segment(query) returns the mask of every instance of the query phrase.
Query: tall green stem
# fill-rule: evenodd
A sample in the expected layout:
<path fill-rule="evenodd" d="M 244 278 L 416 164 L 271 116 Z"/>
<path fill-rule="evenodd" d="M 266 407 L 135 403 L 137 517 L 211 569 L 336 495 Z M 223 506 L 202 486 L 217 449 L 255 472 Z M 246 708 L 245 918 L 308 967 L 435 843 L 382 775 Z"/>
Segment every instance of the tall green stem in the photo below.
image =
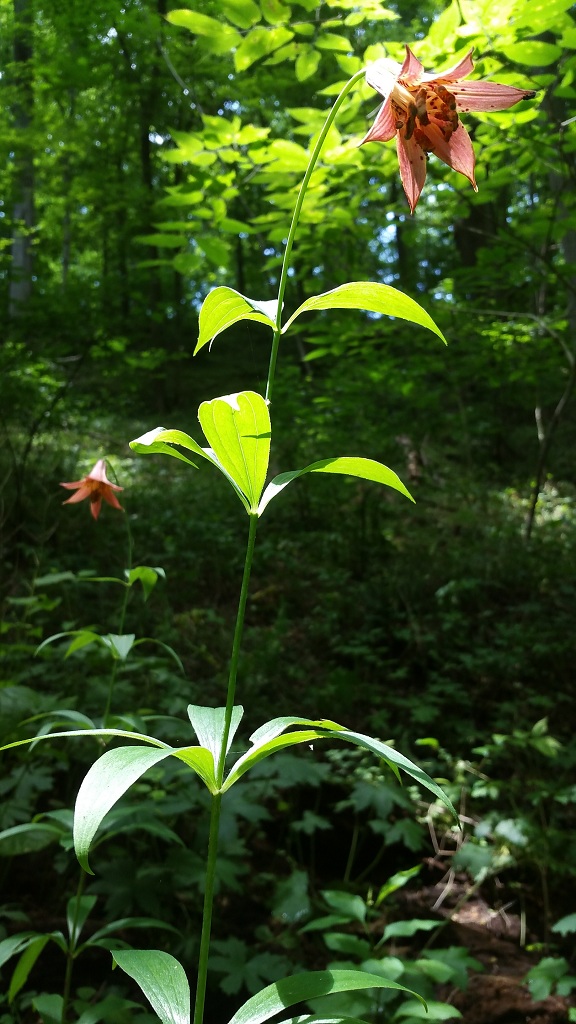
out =
<path fill-rule="evenodd" d="M 292 248 L 299 219 L 305 196 L 311 177 L 329 130 L 344 99 L 357 82 L 363 78 L 366 70 L 362 69 L 353 76 L 346 84 L 336 99 L 315 144 L 311 157 L 300 187 L 287 239 L 279 283 L 276 323 L 277 326 L 273 338 L 266 392 L 266 398 L 271 401 L 279 345 L 281 334 L 281 320 L 283 303 L 286 286 Z"/>
<path fill-rule="evenodd" d="M 103 726 L 107 727 L 119 663 L 117 659 L 114 659 L 110 676 L 106 704 L 103 719 Z M 123 599 L 120 611 L 118 630 L 118 634 L 123 635 L 125 623 L 130 587 L 125 585 Z M 129 574 L 132 568 L 133 554 L 133 543 L 128 514 L 125 512 L 125 518 L 127 530 L 127 551 L 128 555 L 127 564 L 127 570 Z"/>
<path fill-rule="evenodd" d="M 222 795 L 218 793 L 212 797 L 203 912 L 194 1018 L 194 1024 L 202 1024 L 204 1011 L 208 966 L 218 846 L 218 835 Z M 234 701 L 238 666 L 255 541 L 258 515 L 250 515 L 249 533 L 230 661 L 225 716 L 221 748 L 216 771 L 216 776 L 218 787 L 222 786 Z"/>
<path fill-rule="evenodd" d="M 352 77 L 337 97 L 314 147 L 310 160 L 299 190 L 285 249 L 279 284 L 276 324 L 272 347 L 266 393 L 266 399 L 271 400 L 281 330 L 282 307 L 286 286 L 291 252 L 304 199 L 312 174 L 329 130 L 344 99 L 353 87 L 364 75 L 363 69 Z M 194 1017 L 194 1024 L 202 1024 L 204 1013 L 218 847 L 218 837 L 222 795 L 218 792 L 212 799 L 203 914 Z M 235 696 L 237 674 L 258 519 L 258 515 L 251 515 L 248 540 L 231 655 L 222 739 L 216 772 L 218 790 L 222 786 Z"/>

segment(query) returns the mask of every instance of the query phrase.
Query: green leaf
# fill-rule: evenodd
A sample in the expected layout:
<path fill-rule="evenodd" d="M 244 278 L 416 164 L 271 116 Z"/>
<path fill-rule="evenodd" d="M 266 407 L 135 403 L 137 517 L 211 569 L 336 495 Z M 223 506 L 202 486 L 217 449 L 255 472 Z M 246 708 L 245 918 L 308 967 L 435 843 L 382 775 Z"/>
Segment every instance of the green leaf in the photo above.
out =
<path fill-rule="evenodd" d="M 351 53 L 354 51 L 354 47 L 348 39 L 344 36 L 328 32 L 324 32 L 317 38 L 316 45 L 321 49 Z"/>
<path fill-rule="evenodd" d="M 219 465 L 245 498 L 243 502 L 250 513 L 256 514 L 267 474 L 271 433 L 270 419 L 267 402 L 258 393 L 247 391 L 204 402 L 200 405 L 198 416 L 205 435 L 218 461 Z"/>
<path fill-rule="evenodd" d="M 231 1019 L 229 1024 L 262 1024 L 286 1008 L 300 1002 L 335 993 L 376 988 L 386 988 L 401 991 L 409 991 L 402 985 L 377 976 L 354 970 L 333 970 L 331 971 L 303 972 L 270 985 L 244 1003 Z"/>
<path fill-rule="evenodd" d="M 199 467 L 171 445 L 177 444 L 188 449 L 211 461 L 206 453 L 190 436 L 179 430 L 167 430 L 161 426 L 147 432 L 129 443 L 130 447 L 139 454 L 167 454 L 184 462 L 194 468 Z"/>
<path fill-rule="evenodd" d="M 40 1017 L 44 1024 L 61 1024 L 62 1020 L 63 1002 L 63 997 L 57 994 L 43 993 L 32 999 L 32 1006 Z"/>
<path fill-rule="evenodd" d="M 39 937 L 37 933 L 33 932 L 26 932 L 11 936 L 0 941 L 0 967 L 10 959 L 11 957 L 20 953 L 25 949 Z"/>
<path fill-rule="evenodd" d="M 71 948 L 75 948 L 84 925 L 88 917 L 92 911 L 97 901 L 97 897 L 93 895 L 82 895 L 72 897 L 68 900 L 67 907 L 67 925 Z"/>
<path fill-rule="evenodd" d="M 323 890 L 321 894 L 324 900 L 329 907 L 341 914 L 345 914 L 349 920 L 355 920 L 363 924 L 365 922 L 367 909 L 365 902 L 360 896 L 351 894 L 340 890 Z"/>
<path fill-rule="evenodd" d="M 167 746 L 160 749 L 136 746 L 118 748 L 105 752 L 90 768 L 81 785 L 76 801 L 74 819 L 74 844 L 77 857 L 81 865 L 88 873 L 93 874 L 88 862 L 89 849 L 93 838 L 104 817 L 117 801 L 144 772 L 171 754 L 173 749 Z"/>
<path fill-rule="evenodd" d="M 314 729 L 294 732 L 267 740 L 262 740 L 256 743 L 243 755 L 238 759 L 232 767 L 222 787 L 222 792 L 228 790 L 236 781 L 256 764 L 270 755 L 293 745 L 304 743 L 310 743 L 315 740 L 325 738 L 325 734 Z"/>
<path fill-rule="evenodd" d="M 137 581 L 141 582 L 144 594 L 144 600 L 147 600 L 158 581 L 160 577 L 165 579 L 165 570 L 161 567 L 137 566 L 126 572 L 127 580 L 127 584 L 130 588 Z"/>
<path fill-rule="evenodd" d="M 9 1003 L 11 1003 L 17 994 L 25 984 L 32 969 L 43 950 L 52 936 L 49 934 L 39 936 L 27 945 L 27 947 L 20 957 L 12 976 L 7 994 Z"/>
<path fill-rule="evenodd" d="M 238 46 L 242 43 L 242 36 L 230 26 L 206 15 L 187 9 L 180 9 L 167 12 L 166 17 L 171 24 L 187 29 L 194 34 L 209 38 L 211 52 L 218 54 L 223 54 Z"/>
<path fill-rule="evenodd" d="M 222 746 L 222 739 L 224 730 L 226 707 L 213 708 L 189 705 L 187 709 L 190 721 L 195 732 L 200 746 L 211 752 L 215 766 L 218 765 Z M 244 710 L 242 706 L 235 706 L 232 711 L 230 727 L 226 752 L 228 753 L 232 742 L 239 726 Z"/>
<path fill-rule="evenodd" d="M 232 23 L 240 28 L 249 28 L 261 20 L 261 12 L 257 4 L 252 0 L 220 0 L 220 5 L 224 14 Z"/>
<path fill-rule="evenodd" d="M 250 320 L 266 324 L 275 330 L 276 326 L 274 319 L 277 306 L 276 300 L 272 300 L 261 302 L 251 299 L 228 287 L 219 287 L 212 290 L 205 299 L 200 310 L 199 321 L 199 334 L 198 341 L 194 350 L 194 355 L 205 345 L 212 342 L 217 335 L 233 324 L 241 320 Z"/>
<path fill-rule="evenodd" d="M 420 768 L 402 754 L 380 740 L 351 731 L 329 720 L 314 720 L 292 717 L 281 717 L 270 721 L 255 732 L 250 738 L 252 746 L 233 766 L 222 788 L 223 793 L 243 774 L 254 764 L 285 746 L 327 738 L 340 739 L 368 750 L 384 760 L 398 778 L 400 768 L 432 793 L 445 804 L 458 821 L 458 815 L 452 804 L 439 785 Z M 280 735 L 292 725 L 309 726 L 308 730 Z"/>
<path fill-rule="evenodd" d="M 576 913 L 571 913 L 571 914 L 564 916 L 553 925 L 551 931 L 563 935 L 571 934 L 576 932 Z"/>
<path fill-rule="evenodd" d="M 430 330 L 446 343 L 444 336 L 427 312 L 417 302 L 393 287 L 383 284 L 368 282 L 350 282 L 325 293 L 308 298 L 293 314 L 282 329 L 282 333 L 286 332 L 293 321 L 302 313 L 307 311 L 340 308 L 354 308 L 396 317 L 413 322 Z"/>
<path fill-rule="evenodd" d="M 113 657 L 117 660 L 125 661 L 134 645 L 135 639 L 135 634 L 125 634 L 121 635 L 109 634 L 101 637 L 102 642 L 108 647 L 111 652 Z"/>
<path fill-rule="evenodd" d="M 526 40 L 514 43 L 502 47 L 502 51 L 508 59 L 520 64 L 539 67 L 554 64 L 562 57 L 563 52 L 561 48 L 555 44 L 536 40 Z"/>
<path fill-rule="evenodd" d="M 283 27 L 255 27 L 248 33 L 237 47 L 234 57 L 235 70 L 242 73 L 258 60 L 267 56 L 290 41 L 295 36 L 293 32 Z"/>
<path fill-rule="evenodd" d="M 393 922 L 385 927 L 381 942 L 386 942 L 389 938 L 401 937 L 411 937 L 419 931 L 431 931 L 436 929 L 440 926 L 441 922 L 433 920 L 423 919 L 416 919 L 409 921 L 403 921 Z"/>
<path fill-rule="evenodd" d="M 295 64 L 295 74 L 298 81 L 301 82 L 311 77 L 316 71 L 321 59 L 321 53 L 312 46 L 303 46 L 298 54 Z"/>
<path fill-rule="evenodd" d="M 0 832 L 0 856 L 18 856 L 26 853 L 33 852 L 43 849 L 51 843 L 59 840 L 62 836 L 62 829 L 49 823 L 33 822 L 10 827 Z"/>
<path fill-rule="evenodd" d="M 382 886 L 375 901 L 375 906 L 378 907 L 387 897 L 401 888 L 410 880 L 418 874 L 421 869 L 421 865 L 416 865 L 415 867 L 398 872 L 389 878 Z"/>
<path fill-rule="evenodd" d="M 390 469 L 377 461 L 358 457 L 335 457 L 314 463 L 302 469 L 279 474 L 268 484 L 258 507 L 258 516 L 262 515 L 270 501 L 293 480 L 309 472 L 320 472 L 354 476 L 360 478 L 380 483 L 389 486 L 403 494 L 412 501 L 414 500 L 398 476 Z"/>
<path fill-rule="evenodd" d="M 437 1021 L 446 1021 L 460 1019 L 462 1018 L 462 1014 L 458 1009 L 451 1005 L 446 1003 L 434 1001 L 428 1002 L 426 1008 L 414 1000 L 409 1000 L 400 1006 L 395 1015 L 397 1017 L 409 1017 L 432 1022 Z"/>
<path fill-rule="evenodd" d="M 138 984 L 163 1024 L 190 1024 L 190 992 L 187 977 L 181 964 L 169 954 L 159 950 L 124 950 L 112 952 L 115 963 Z"/>

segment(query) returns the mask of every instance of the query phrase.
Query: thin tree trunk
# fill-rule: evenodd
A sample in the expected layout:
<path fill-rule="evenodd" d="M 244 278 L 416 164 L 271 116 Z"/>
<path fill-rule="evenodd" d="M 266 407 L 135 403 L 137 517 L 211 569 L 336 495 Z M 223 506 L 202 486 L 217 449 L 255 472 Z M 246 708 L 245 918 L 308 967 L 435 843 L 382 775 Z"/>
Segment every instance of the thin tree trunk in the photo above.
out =
<path fill-rule="evenodd" d="M 14 200 L 12 210 L 13 227 L 12 244 L 12 260 L 9 290 L 9 316 L 14 319 L 20 315 L 31 296 L 33 260 L 31 241 L 31 234 L 34 223 L 34 188 L 33 147 L 29 136 L 33 118 L 33 17 L 32 0 L 14 0 L 14 22 L 13 55 L 14 59 L 13 82 L 16 97 L 12 109 L 15 130 L 19 141 L 15 149 Z"/>

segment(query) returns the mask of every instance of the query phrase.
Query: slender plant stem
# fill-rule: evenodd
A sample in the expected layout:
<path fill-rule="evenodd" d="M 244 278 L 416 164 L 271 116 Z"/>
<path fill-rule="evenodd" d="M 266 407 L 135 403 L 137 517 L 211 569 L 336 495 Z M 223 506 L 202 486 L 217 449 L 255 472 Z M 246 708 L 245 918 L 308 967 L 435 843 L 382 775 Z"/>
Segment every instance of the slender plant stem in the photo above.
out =
<path fill-rule="evenodd" d="M 312 174 L 330 128 L 343 101 L 355 84 L 365 76 L 365 69 L 361 69 L 346 84 L 336 99 L 330 111 L 316 142 L 300 187 L 287 239 L 279 282 L 276 322 L 276 329 L 273 336 L 266 393 L 267 400 L 271 401 L 279 345 L 281 334 L 281 322 L 283 302 L 286 286 L 292 248 L 299 219 L 305 196 Z"/>
<path fill-rule="evenodd" d="M 212 797 L 210 820 L 209 842 L 208 847 L 202 927 L 198 965 L 198 970 L 194 1018 L 194 1024 L 202 1024 L 204 1013 L 209 954 L 211 935 L 211 926 L 214 897 L 214 890 L 217 859 L 219 826 L 222 795 L 218 794 Z"/>
<path fill-rule="evenodd" d="M 80 909 L 80 899 L 82 895 L 88 874 L 82 869 L 80 875 L 77 887 L 74 914 L 71 931 L 69 938 L 66 956 L 66 967 L 63 991 L 61 1021 L 65 1024 L 70 1000 L 72 977 L 78 935 L 76 934 L 77 928 L 78 917 Z"/>
<path fill-rule="evenodd" d="M 218 787 L 222 785 L 229 736 L 234 703 L 238 665 L 240 652 L 244 621 L 254 549 L 258 519 L 257 515 L 251 513 L 247 547 L 233 641 L 229 673 L 223 735 L 221 748 L 216 771 L 216 776 Z"/>
<path fill-rule="evenodd" d="M 214 898 L 214 888 L 218 848 L 218 837 L 222 795 L 218 793 L 212 797 L 202 925 L 194 1017 L 194 1024 L 202 1024 L 204 1011 L 211 932 L 211 926 Z M 216 770 L 216 780 L 219 789 L 222 785 L 233 709 L 239 658 L 254 549 L 258 519 L 258 515 L 250 515 L 249 532 L 230 663 L 224 725 L 220 753 Z"/>
<path fill-rule="evenodd" d="M 103 719 L 103 727 L 107 726 L 110 713 L 112 700 L 118 669 L 119 662 L 117 658 L 114 658 L 110 675 L 107 697 Z M 123 635 L 130 589 L 126 582 L 124 589 L 123 600 L 121 606 L 118 627 L 118 634 Z M 131 530 L 128 516 L 125 512 L 125 519 L 127 531 L 127 571 L 129 574 L 132 568 L 133 554 L 133 543 Z"/>

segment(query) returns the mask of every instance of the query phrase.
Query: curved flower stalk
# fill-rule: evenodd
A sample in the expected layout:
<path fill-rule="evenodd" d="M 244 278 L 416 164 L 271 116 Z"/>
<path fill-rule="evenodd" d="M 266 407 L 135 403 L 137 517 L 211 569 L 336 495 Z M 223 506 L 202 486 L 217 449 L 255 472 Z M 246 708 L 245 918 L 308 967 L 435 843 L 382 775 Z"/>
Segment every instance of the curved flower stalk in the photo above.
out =
<path fill-rule="evenodd" d="M 426 179 L 427 153 L 432 152 L 450 167 L 465 176 L 477 191 L 474 173 L 475 157 L 469 134 L 459 118 L 460 113 L 505 110 L 520 100 L 533 98 L 536 92 L 511 87 L 488 81 L 462 82 L 473 72 L 472 50 L 452 68 L 438 74 L 429 74 L 407 45 L 403 64 L 385 57 L 368 66 L 365 80 L 384 100 L 373 124 L 361 144 L 374 141 L 387 142 L 396 137 L 401 180 L 413 214 Z"/>

